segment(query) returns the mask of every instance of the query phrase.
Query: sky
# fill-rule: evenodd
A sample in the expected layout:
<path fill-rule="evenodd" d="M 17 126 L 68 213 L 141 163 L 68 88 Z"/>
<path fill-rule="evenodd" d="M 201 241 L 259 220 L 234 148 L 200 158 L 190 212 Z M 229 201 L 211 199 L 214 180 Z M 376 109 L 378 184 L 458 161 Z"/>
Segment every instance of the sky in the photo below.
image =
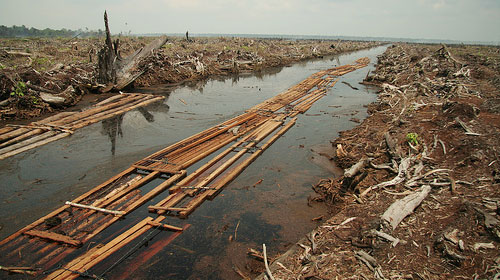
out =
<path fill-rule="evenodd" d="M 225 34 L 273 34 L 296 35 L 354 36 L 424 39 L 500 42 L 500 0 L 236 0 L 144 0 L 140 1 L 120 0 L 0 0 L 0 25 L 23 25 L 40 29 L 48 28 L 57 29 L 104 29 L 103 18 L 104 9 L 108 12 L 111 32 L 139 34 L 152 33 L 185 33 L 188 29 L 191 34 L 200 33 Z"/>

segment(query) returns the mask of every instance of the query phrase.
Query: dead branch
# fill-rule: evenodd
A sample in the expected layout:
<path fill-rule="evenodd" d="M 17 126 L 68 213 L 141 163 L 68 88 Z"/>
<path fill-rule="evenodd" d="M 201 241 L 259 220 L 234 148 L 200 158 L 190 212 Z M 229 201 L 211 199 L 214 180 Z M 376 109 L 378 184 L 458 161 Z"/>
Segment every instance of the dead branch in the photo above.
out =
<path fill-rule="evenodd" d="M 348 169 L 345 170 L 344 175 L 345 178 L 350 178 L 354 177 L 357 173 L 359 173 L 361 169 L 362 169 L 372 160 L 367 157 L 364 157 L 361 159 L 355 164 Z"/>
<path fill-rule="evenodd" d="M 465 134 L 467 135 L 476 136 L 480 136 L 481 134 L 476 133 L 464 122 L 458 117 L 456 117 L 455 120 L 466 132 Z"/>
<path fill-rule="evenodd" d="M 275 279 L 272 274 L 268 264 L 267 257 L 266 246 L 267 245 L 263 244 L 263 248 L 264 262 L 266 270 L 266 272 L 268 276 L 271 280 L 275 280 Z"/>
<path fill-rule="evenodd" d="M 414 211 L 415 208 L 419 206 L 421 202 L 425 199 L 430 192 L 432 188 L 428 185 L 424 185 L 421 191 L 409 195 L 393 203 L 384 213 L 381 218 L 381 220 L 387 222 L 392 228 L 393 231 L 403 219 Z"/>

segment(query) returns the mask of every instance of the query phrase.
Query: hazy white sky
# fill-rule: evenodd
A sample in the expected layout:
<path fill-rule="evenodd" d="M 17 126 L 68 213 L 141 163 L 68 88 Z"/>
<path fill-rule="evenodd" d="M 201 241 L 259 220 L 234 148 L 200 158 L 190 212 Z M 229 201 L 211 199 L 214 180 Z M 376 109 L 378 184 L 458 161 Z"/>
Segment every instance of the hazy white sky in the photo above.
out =
<path fill-rule="evenodd" d="M 72 29 L 104 29 L 102 17 L 104 10 L 108 11 L 112 33 L 124 32 L 141 33 L 184 33 L 187 29 L 191 33 L 287 34 L 304 35 L 335 35 L 358 36 L 393 37 L 460 40 L 471 41 L 500 41 L 500 0 L 237 0 L 144 0 L 140 1 L 124 0 L 0 0 L 0 25 L 24 25 L 41 29 L 48 27 L 55 29 L 65 28 Z"/>

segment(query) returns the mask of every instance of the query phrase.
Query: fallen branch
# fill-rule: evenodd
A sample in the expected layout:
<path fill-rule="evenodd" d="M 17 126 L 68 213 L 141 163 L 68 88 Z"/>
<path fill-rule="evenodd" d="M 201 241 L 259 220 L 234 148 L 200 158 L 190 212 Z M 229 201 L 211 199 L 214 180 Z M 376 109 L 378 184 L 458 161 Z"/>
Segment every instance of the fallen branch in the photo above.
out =
<path fill-rule="evenodd" d="M 476 133 L 468 126 L 458 117 L 456 117 L 455 120 L 466 132 L 465 134 L 467 135 L 476 136 L 480 136 L 481 134 Z"/>
<path fill-rule="evenodd" d="M 360 90 L 358 88 L 353 86 L 347 82 L 343 81 L 341 82 L 345 84 L 348 86 L 352 89 L 355 90 Z"/>
<path fill-rule="evenodd" d="M 415 208 L 418 207 L 431 191 L 431 187 L 428 185 L 424 185 L 421 191 L 409 195 L 393 203 L 384 213 L 381 218 L 381 219 L 389 224 L 392 228 L 393 231 L 403 219 L 414 211 Z"/>
<path fill-rule="evenodd" d="M 350 178 L 354 177 L 357 173 L 359 173 L 361 169 L 362 169 L 369 163 L 371 159 L 367 158 L 368 157 L 364 157 L 348 169 L 345 170 L 344 175 L 345 178 Z"/>
<path fill-rule="evenodd" d="M 268 264 L 267 257 L 266 246 L 267 245 L 263 244 L 263 248 L 264 262 L 266 270 L 266 272 L 268 276 L 271 280 L 275 280 L 275 279 L 272 274 Z"/>
<path fill-rule="evenodd" d="M 373 234 L 386 240 L 392 242 L 391 246 L 394 247 L 399 243 L 406 244 L 406 241 L 402 240 L 401 240 L 398 238 L 396 238 L 386 233 L 376 230 L 372 230 L 372 232 Z"/>
<path fill-rule="evenodd" d="M 246 280 L 250 280 L 251 278 L 243 273 L 237 266 L 233 266 L 233 269 L 235 272 L 236 273 L 243 279 Z"/>
<path fill-rule="evenodd" d="M 411 157 L 407 157 L 407 158 L 402 159 L 398 169 L 398 173 L 396 177 L 391 180 L 377 184 L 368 188 L 361 193 L 360 196 L 361 197 L 365 196 L 367 193 L 374 189 L 381 188 L 388 186 L 392 186 L 401 183 L 405 180 L 406 176 L 406 174 L 410 165 L 412 159 Z"/>
<path fill-rule="evenodd" d="M 373 271 L 377 279 L 385 279 L 385 278 L 382 273 L 380 265 L 377 263 L 376 259 L 361 249 L 360 251 L 355 251 L 355 257 L 366 265 L 369 269 Z"/>
<path fill-rule="evenodd" d="M 256 259 L 260 261 L 263 261 L 264 260 L 264 256 L 261 254 L 263 253 L 261 253 L 256 250 L 252 248 L 249 248 L 247 252 L 247 256 L 248 255 L 255 258 Z"/>

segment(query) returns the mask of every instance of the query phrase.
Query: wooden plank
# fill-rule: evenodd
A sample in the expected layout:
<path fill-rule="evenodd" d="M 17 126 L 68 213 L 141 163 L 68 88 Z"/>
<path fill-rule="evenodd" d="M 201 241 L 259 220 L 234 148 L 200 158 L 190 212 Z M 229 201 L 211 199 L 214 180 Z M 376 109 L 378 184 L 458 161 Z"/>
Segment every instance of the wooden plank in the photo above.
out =
<path fill-rule="evenodd" d="M 76 247 L 80 247 L 82 244 L 82 242 L 78 240 L 75 240 L 67 236 L 59 234 L 53 232 L 34 230 L 30 230 L 23 233 L 26 235 L 37 237 L 54 241 L 71 245 Z"/>
<path fill-rule="evenodd" d="M 169 195 L 166 199 L 168 199 L 167 201 L 162 203 L 162 206 L 167 208 L 172 207 L 176 205 L 180 202 L 185 198 L 187 197 L 187 194 L 183 192 L 177 192 L 177 193 Z M 161 215 L 165 213 L 167 211 L 165 210 L 157 210 L 157 214 Z"/>

